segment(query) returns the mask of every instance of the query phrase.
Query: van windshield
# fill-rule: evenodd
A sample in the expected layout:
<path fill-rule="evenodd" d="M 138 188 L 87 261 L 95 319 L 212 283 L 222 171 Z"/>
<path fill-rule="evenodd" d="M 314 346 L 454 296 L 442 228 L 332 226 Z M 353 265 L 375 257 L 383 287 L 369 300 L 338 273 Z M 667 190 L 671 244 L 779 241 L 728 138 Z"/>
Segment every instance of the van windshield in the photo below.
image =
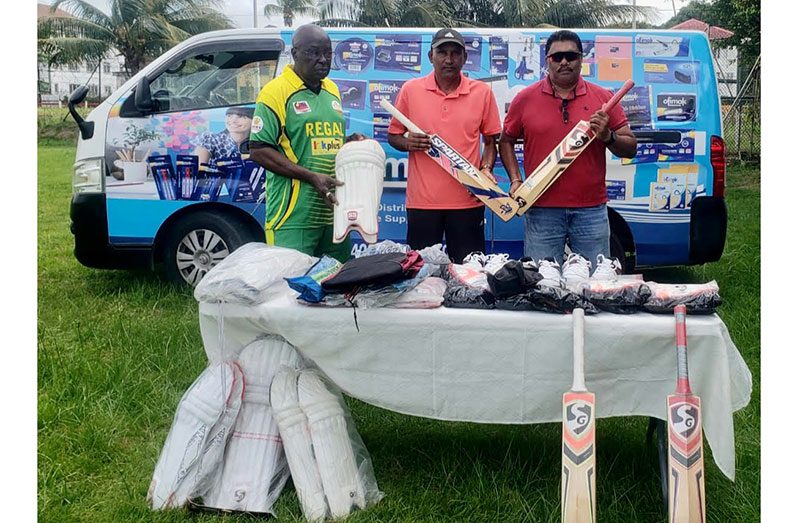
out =
<path fill-rule="evenodd" d="M 213 53 L 202 53 L 185 58 L 173 64 L 151 82 L 151 90 L 158 112 L 179 111 L 253 103 L 261 86 L 274 77 L 278 57 L 276 52 L 270 51 L 222 51 Z"/>

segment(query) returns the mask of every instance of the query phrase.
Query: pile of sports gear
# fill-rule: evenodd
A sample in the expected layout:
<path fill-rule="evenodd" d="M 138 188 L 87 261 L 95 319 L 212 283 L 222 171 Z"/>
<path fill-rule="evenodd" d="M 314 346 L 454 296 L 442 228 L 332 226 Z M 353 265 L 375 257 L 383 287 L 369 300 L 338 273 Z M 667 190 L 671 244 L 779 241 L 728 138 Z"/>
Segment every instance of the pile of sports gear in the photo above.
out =
<path fill-rule="evenodd" d="M 238 356 L 210 365 L 183 395 L 156 466 L 147 497 L 152 509 L 180 508 L 190 504 L 195 507 L 275 516 L 274 506 L 290 474 L 307 521 L 322 521 L 327 518 L 341 519 L 356 509 L 365 509 L 384 497 L 377 486 L 370 458 L 340 393 L 283 338 L 269 335 L 258 339 L 245 347 Z"/>

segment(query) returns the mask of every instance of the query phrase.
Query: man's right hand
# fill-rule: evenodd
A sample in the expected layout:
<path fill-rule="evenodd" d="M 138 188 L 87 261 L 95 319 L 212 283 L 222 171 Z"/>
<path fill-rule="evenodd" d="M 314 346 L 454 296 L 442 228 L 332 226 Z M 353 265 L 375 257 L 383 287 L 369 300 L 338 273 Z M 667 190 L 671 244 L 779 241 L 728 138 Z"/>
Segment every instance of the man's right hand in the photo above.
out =
<path fill-rule="evenodd" d="M 432 146 L 431 140 L 427 134 L 408 132 L 405 138 L 406 150 L 408 151 L 428 151 Z"/>
<path fill-rule="evenodd" d="M 339 186 L 343 186 L 345 183 L 330 176 L 329 176 L 316 173 L 316 177 L 313 186 L 321 195 L 325 202 L 331 207 L 337 204 L 338 202 L 334 192 L 335 188 Z"/>
<path fill-rule="evenodd" d="M 510 185 L 510 189 L 509 192 L 511 195 L 515 193 L 521 186 L 524 183 L 520 180 L 513 180 Z"/>

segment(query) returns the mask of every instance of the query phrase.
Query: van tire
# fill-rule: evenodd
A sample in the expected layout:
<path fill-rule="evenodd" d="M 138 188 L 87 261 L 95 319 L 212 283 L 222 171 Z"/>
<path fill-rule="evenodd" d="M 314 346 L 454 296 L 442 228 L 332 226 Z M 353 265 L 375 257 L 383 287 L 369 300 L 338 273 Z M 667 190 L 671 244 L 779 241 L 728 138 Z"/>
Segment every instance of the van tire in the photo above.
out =
<path fill-rule="evenodd" d="M 249 230 L 242 223 L 224 214 L 204 211 L 187 214 L 171 227 L 165 236 L 163 257 L 167 279 L 174 284 L 195 286 L 210 269 L 239 247 L 255 239 L 250 238 Z"/>

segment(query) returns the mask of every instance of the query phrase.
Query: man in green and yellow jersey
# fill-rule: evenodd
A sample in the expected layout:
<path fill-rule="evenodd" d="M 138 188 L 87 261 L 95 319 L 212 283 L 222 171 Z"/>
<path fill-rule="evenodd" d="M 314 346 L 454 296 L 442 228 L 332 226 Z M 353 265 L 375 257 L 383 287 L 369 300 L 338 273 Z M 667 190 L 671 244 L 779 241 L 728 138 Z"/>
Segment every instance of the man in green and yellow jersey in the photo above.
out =
<path fill-rule="evenodd" d="M 334 189 L 343 183 L 335 179 L 335 156 L 345 140 L 344 130 L 345 124 L 338 87 L 327 76 L 330 70 L 332 55 L 331 40 L 322 28 L 314 25 L 305 25 L 298 28 L 293 35 L 291 52 L 295 64 L 286 66 L 282 73 L 263 87 L 257 99 L 250 140 L 251 159 L 268 169 L 267 182 L 266 240 L 268 244 L 292 248 L 313 256 L 330 255 L 343 262 L 350 257 L 351 247 L 349 239 L 339 244 L 333 243 L 333 206 L 336 202 Z"/>

